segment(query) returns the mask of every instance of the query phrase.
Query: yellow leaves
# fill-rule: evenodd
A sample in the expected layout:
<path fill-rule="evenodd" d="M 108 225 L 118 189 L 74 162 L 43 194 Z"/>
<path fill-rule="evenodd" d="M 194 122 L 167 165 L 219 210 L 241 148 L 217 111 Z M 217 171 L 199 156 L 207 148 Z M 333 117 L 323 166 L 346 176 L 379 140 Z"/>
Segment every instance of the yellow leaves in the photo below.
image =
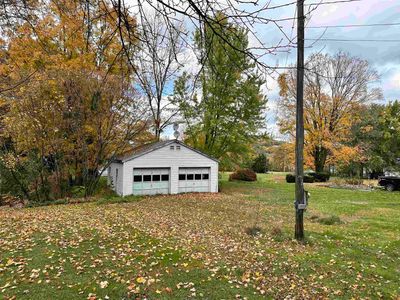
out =
<path fill-rule="evenodd" d="M 139 276 L 136 280 L 137 283 L 143 284 L 147 281 L 146 280 L 145 278 L 140 276 L 140 278 Z"/>
<path fill-rule="evenodd" d="M 10 258 L 7 260 L 6 267 L 13 265 L 14 265 L 15 261 L 11 258 Z"/>
<path fill-rule="evenodd" d="M 18 162 L 18 161 L 17 157 L 13 154 L 9 152 L 8 152 L 0 156 L 1 163 L 6 167 L 6 168 L 10 170 L 14 170 L 15 169 Z"/>

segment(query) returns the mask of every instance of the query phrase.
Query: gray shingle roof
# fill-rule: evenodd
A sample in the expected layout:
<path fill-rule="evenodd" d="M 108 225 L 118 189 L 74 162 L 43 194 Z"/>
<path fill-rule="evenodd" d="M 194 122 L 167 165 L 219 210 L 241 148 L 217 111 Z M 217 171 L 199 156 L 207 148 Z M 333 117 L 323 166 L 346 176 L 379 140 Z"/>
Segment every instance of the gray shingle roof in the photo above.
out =
<path fill-rule="evenodd" d="M 160 141 L 146 144 L 132 149 L 118 156 L 115 160 L 116 162 L 120 162 L 120 163 L 124 162 L 128 160 L 131 160 L 148 153 L 161 148 L 170 144 L 175 143 L 179 144 L 200 154 L 208 158 L 218 162 L 218 160 L 206 154 L 202 153 L 202 152 L 187 145 L 180 141 L 176 140 L 167 140 L 165 141 Z"/>

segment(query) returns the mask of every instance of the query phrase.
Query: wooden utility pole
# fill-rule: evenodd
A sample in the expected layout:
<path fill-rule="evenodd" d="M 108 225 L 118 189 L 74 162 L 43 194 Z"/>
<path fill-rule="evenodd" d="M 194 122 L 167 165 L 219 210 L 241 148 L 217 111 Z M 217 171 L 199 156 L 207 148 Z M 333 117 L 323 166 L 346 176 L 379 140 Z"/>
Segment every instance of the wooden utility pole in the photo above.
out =
<path fill-rule="evenodd" d="M 295 236 L 296 240 L 304 240 L 303 214 L 304 210 L 305 198 L 303 182 L 303 160 L 304 138 L 303 102 L 304 69 L 304 0 L 297 0 L 297 83 L 296 106 L 296 166 L 295 207 L 296 213 Z"/>

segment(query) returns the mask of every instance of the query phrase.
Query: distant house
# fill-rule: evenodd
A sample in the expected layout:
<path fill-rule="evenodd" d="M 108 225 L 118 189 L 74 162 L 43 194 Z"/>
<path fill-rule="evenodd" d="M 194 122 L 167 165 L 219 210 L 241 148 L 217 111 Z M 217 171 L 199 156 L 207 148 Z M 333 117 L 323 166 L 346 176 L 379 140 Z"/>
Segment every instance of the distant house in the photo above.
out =
<path fill-rule="evenodd" d="M 192 148 L 177 140 L 169 140 L 152 143 L 135 149 L 117 158 L 113 161 L 108 169 L 108 181 L 117 194 L 123 196 L 132 195 L 172 194 L 194 192 L 218 192 L 218 161 L 211 157 L 197 150 Z"/>

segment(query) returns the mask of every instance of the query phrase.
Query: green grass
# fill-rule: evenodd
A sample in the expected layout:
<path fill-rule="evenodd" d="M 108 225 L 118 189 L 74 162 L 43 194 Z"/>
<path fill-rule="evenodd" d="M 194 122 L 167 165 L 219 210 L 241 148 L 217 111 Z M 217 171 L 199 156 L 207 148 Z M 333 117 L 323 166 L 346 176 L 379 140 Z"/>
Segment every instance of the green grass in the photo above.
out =
<path fill-rule="evenodd" d="M 16 209 L 0 209 L 0 299 L 15 296 L 19 299 L 86 299 L 91 294 L 95 294 L 97 299 L 143 299 L 226 299 L 241 298 L 256 299 L 293 297 L 302 298 L 370 298 L 398 299 L 400 292 L 400 192 L 393 192 L 334 189 L 306 183 L 306 188 L 312 195 L 305 216 L 306 244 L 300 244 L 292 239 L 294 223 L 294 185 L 284 182 L 284 174 L 258 175 L 258 182 L 229 182 L 224 173 L 220 184 L 222 193 L 216 194 L 196 194 L 150 197 L 115 197 L 103 188 L 103 197 L 96 202 Z M 248 234 L 250 228 L 257 228 L 257 234 Z"/>

